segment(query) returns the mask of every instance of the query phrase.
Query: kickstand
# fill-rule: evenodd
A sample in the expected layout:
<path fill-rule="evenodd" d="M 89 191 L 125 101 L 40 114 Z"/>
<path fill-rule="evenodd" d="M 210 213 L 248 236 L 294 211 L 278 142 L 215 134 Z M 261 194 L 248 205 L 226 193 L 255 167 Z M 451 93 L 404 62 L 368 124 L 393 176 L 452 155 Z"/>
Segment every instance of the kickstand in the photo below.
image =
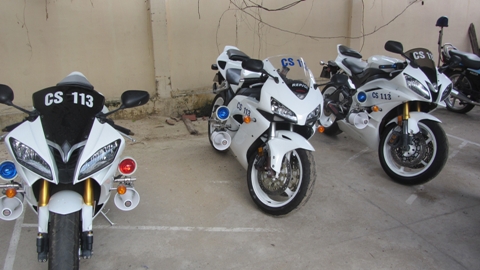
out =
<path fill-rule="evenodd" d="M 104 213 L 103 208 L 100 212 L 104 217 L 110 224 L 112 226 L 113 226 L 116 224 L 112 222 L 107 216 L 107 213 L 111 210 L 109 209 L 105 212 Z"/>

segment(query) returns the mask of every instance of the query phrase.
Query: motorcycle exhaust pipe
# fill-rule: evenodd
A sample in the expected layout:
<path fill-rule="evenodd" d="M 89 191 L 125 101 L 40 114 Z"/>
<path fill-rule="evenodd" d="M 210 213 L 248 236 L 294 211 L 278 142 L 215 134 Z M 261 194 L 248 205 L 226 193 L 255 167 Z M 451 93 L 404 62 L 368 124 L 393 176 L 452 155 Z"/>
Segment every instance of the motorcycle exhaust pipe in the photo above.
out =
<path fill-rule="evenodd" d="M 365 112 L 352 112 L 348 117 L 347 119 L 349 123 L 354 125 L 357 129 L 363 129 L 368 125 L 369 121 L 369 117 L 367 113 Z"/>
<path fill-rule="evenodd" d="M 125 194 L 121 195 L 117 193 L 114 198 L 114 202 L 117 207 L 118 208 L 123 211 L 128 211 L 132 210 L 137 207 L 140 201 L 140 196 L 138 192 L 134 189 L 132 188 L 126 190 Z"/>
<path fill-rule="evenodd" d="M 221 131 L 219 132 L 213 132 L 211 136 L 211 140 L 213 145 L 217 150 L 221 151 L 226 150 L 229 146 L 230 148 L 231 141 L 231 137 L 227 132 Z"/>
<path fill-rule="evenodd" d="M 5 195 L 0 198 L 0 219 L 2 219 L 8 221 L 14 220 L 18 218 L 22 213 L 24 208 L 23 201 L 23 194 L 21 193 L 17 193 L 14 197 L 10 198 L 6 197 Z"/>
<path fill-rule="evenodd" d="M 455 98 L 456 98 L 462 101 L 463 102 L 474 105 L 479 106 L 480 106 L 480 103 L 478 102 L 473 101 L 463 94 L 464 93 L 458 92 L 459 91 L 453 89 L 450 95 Z"/>

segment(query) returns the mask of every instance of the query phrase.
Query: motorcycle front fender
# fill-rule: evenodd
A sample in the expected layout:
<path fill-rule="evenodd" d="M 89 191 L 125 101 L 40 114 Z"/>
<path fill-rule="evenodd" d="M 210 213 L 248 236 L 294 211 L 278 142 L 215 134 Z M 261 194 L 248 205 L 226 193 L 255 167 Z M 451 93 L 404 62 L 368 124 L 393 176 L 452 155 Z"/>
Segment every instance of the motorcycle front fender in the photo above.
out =
<path fill-rule="evenodd" d="M 49 201 L 48 206 L 49 211 L 59 214 L 64 215 L 78 211 L 82 209 L 84 201 L 82 196 L 75 191 L 67 190 L 62 191 L 58 192 L 51 196 Z"/>
<path fill-rule="evenodd" d="M 299 148 L 311 151 L 316 151 L 313 147 L 309 142 L 309 141 L 302 136 L 294 132 L 288 131 L 280 130 L 276 132 L 276 136 L 272 139 L 267 142 L 270 160 L 271 167 L 276 173 L 277 178 L 280 172 L 283 159 L 286 153 L 295 149 Z"/>
<path fill-rule="evenodd" d="M 422 112 L 411 112 L 409 113 L 410 117 L 408 120 L 408 129 L 409 133 L 413 134 L 417 134 L 420 131 L 418 126 L 418 122 L 422 120 L 429 120 L 441 123 L 439 119 L 432 115 L 428 113 Z M 398 122 L 397 118 L 393 118 L 387 125 L 394 123 L 398 124 Z"/>

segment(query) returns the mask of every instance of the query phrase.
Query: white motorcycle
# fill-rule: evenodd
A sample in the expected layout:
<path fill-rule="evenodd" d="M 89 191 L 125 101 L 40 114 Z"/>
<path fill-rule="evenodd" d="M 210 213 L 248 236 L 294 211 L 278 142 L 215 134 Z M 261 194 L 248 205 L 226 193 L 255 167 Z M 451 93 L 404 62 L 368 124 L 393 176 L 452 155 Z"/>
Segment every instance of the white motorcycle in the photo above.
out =
<path fill-rule="evenodd" d="M 133 186 L 135 180 L 132 176 L 137 167 L 135 160 L 129 157 L 120 158 L 125 146 L 125 142 L 122 135 L 130 139 L 129 130 L 116 125 L 107 116 L 119 110 L 144 105 L 149 99 L 149 92 L 135 90 L 125 91 L 121 97 L 122 104 L 118 109 L 109 112 L 104 105 L 105 99 L 88 81 L 80 72 L 73 72 L 55 86 L 33 93 L 33 111 L 26 110 L 13 104 L 14 95 L 12 89 L 5 85 L 0 85 L 0 103 L 15 107 L 28 115 L 24 121 L 5 128 L 4 142 L 13 160 L 0 163 L 0 177 L 8 183 L 0 184 L 4 194 L 0 199 L 0 218 L 4 220 L 15 220 L 22 214 L 24 198 L 38 216 L 38 231 L 36 243 L 39 262 L 49 261 L 49 269 L 79 269 L 79 257 L 88 258 L 92 257 L 93 234 L 92 221 L 100 212 L 106 217 L 102 210 L 110 197 L 111 191 L 115 192 L 114 202 L 119 209 L 126 211 L 134 209 L 139 204 L 140 196 Z M 22 178 L 18 182 L 14 180 L 18 174 Z"/>
<path fill-rule="evenodd" d="M 208 130 L 210 143 L 218 151 L 223 152 L 230 149 L 243 167 L 247 170 L 247 180 L 250 195 L 259 208 L 266 213 L 276 216 L 285 215 L 305 204 L 312 193 L 316 177 L 315 163 L 313 153 L 314 149 L 308 140 L 315 134 L 316 122 L 322 110 L 322 94 L 315 86 L 313 76 L 302 58 L 287 55 L 271 57 L 264 60 L 251 59 L 237 48 L 227 45 L 224 50 L 217 59 L 217 64 L 212 65 L 212 69 L 217 70 L 213 91 L 216 95 L 213 101 Z"/>
<path fill-rule="evenodd" d="M 348 76 L 348 82 L 340 87 L 328 83 L 322 91 L 324 98 L 324 111 L 319 122 L 325 129 L 324 134 L 335 135 L 344 132 L 367 145 L 370 149 L 377 149 L 382 168 L 395 182 L 405 185 L 419 185 L 433 179 L 442 169 L 448 159 L 448 143 L 446 135 L 440 125 L 441 121 L 429 113 L 448 97 L 452 89 L 452 82 L 436 68 L 431 51 L 423 48 L 412 49 L 404 53 L 402 43 L 389 41 L 384 45 L 387 51 L 402 55 L 406 61 L 379 55 L 371 56 L 366 63 L 359 53 L 343 45 L 337 45 L 338 55 L 335 62 Z M 337 74 L 331 79 L 334 81 L 345 75 Z"/>

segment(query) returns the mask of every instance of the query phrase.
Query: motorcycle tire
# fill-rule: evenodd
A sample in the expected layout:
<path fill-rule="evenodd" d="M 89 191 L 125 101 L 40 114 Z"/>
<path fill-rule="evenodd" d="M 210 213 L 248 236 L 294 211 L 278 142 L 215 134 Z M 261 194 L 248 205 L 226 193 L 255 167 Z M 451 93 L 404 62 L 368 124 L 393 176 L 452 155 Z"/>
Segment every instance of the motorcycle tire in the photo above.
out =
<path fill-rule="evenodd" d="M 217 94 L 213 100 L 212 104 L 211 109 L 210 119 L 215 119 L 215 114 L 216 110 L 219 106 L 226 105 L 224 96 L 221 94 Z M 208 124 L 208 138 L 211 145 L 216 151 L 221 152 L 225 152 L 229 149 L 220 150 L 215 147 L 212 141 L 211 136 L 214 130 L 213 126 L 214 124 L 214 122 L 209 121 Z"/>
<path fill-rule="evenodd" d="M 447 110 L 452 111 L 450 112 L 460 113 L 464 114 L 472 110 L 475 106 L 475 105 L 462 102 L 453 96 L 449 96 L 445 101 Z M 472 84 L 468 78 L 464 77 L 460 83 L 456 90 L 462 93 L 470 93 L 474 90 Z M 454 85 L 460 76 L 461 71 L 450 71 L 447 76 L 449 77 Z M 467 97 L 472 98 L 470 95 L 466 95 Z"/>
<path fill-rule="evenodd" d="M 79 246 L 80 224 L 80 211 L 64 215 L 50 212 L 49 237 L 48 270 L 79 269 Z"/>
<path fill-rule="evenodd" d="M 323 134 L 330 136 L 334 136 L 338 135 L 342 133 L 342 131 L 339 127 L 337 122 L 336 121 L 335 122 L 336 118 L 329 110 L 328 112 L 324 105 L 324 111 L 321 115 L 319 120 L 319 124 L 323 126 L 324 130 Z M 327 85 L 323 88 L 322 93 L 324 100 L 332 93 L 336 90 L 336 87 L 332 85 Z M 330 122 L 330 125 L 326 124 Z"/>
<path fill-rule="evenodd" d="M 420 164 L 410 167 L 398 163 L 395 159 L 392 154 L 396 149 L 397 158 L 406 158 L 413 157 L 416 149 L 413 144 L 407 155 L 403 154 L 399 147 L 393 148 L 388 144 L 393 130 L 397 124 L 392 124 L 386 127 L 381 137 L 378 152 L 380 162 L 383 169 L 386 173 L 393 181 L 403 185 L 410 186 L 423 184 L 431 180 L 438 175 L 444 166 L 448 158 L 448 141 L 445 132 L 438 123 L 430 120 L 423 120 L 418 122 L 419 127 L 425 140 L 426 150 Z"/>
<path fill-rule="evenodd" d="M 285 174 L 285 166 L 290 168 L 290 178 L 280 182 L 284 185 L 277 190 L 275 195 L 270 194 L 265 185 L 270 184 L 272 179 L 268 177 L 266 171 L 260 171 L 255 168 L 255 164 L 259 161 L 260 157 L 257 153 L 253 154 L 249 160 L 247 172 L 247 179 L 249 194 L 257 206 L 265 213 L 275 216 L 284 216 L 302 207 L 308 200 L 312 194 L 316 178 L 316 173 L 314 157 L 312 152 L 301 149 L 296 149 L 287 153 L 284 157 L 281 174 Z M 264 179 L 263 181 L 260 179 L 263 175 Z"/>

